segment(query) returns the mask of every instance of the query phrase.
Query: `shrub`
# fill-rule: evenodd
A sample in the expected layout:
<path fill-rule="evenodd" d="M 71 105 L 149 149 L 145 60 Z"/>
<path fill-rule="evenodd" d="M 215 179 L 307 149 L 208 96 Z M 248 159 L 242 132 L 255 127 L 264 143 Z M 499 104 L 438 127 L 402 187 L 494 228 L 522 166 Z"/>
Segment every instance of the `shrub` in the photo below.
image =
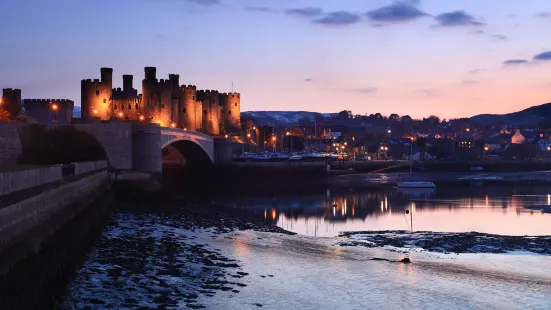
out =
<path fill-rule="evenodd" d="M 51 130 L 44 126 L 38 125 L 32 125 L 23 128 L 20 134 L 22 146 L 22 153 L 18 160 L 20 164 L 39 165 L 66 164 L 75 162 L 104 160 L 107 158 L 105 151 L 95 136 L 89 133 L 77 130 L 71 126 L 61 126 Z"/>

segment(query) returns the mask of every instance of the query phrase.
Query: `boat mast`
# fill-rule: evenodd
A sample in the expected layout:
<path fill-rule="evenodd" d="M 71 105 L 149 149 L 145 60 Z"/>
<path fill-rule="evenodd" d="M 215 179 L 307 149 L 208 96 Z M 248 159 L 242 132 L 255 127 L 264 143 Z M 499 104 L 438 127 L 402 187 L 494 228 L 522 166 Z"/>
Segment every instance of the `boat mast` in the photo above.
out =
<path fill-rule="evenodd" d="M 409 163 L 410 165 L 410 181 L 412 181 L 412 165 L 413 149 L 413 137 L 411 138 L 410 147 L 410 159 L 409 157 L 410 161 Z"/>

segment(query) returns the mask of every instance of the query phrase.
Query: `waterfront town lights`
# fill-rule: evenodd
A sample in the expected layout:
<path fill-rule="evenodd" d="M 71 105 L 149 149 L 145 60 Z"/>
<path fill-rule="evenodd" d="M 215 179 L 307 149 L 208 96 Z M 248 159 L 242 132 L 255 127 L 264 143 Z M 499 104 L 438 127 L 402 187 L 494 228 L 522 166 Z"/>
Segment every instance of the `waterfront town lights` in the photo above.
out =
<path fill-rule="evenodd" d="M 123 113 L 121 112 L 119 112 L 118 115 L 121 119 L 123 117 Z"/>
<path fill-rule="evenodd" d="M 250 132 L 249 134 L 248 132 L 247 137 L 250 138 L 251 136 Z"/>
<path fill-rule="evenodd" d="M 52 110 L 55 111 L 59 110 L 58 109 L 58 105 L 57 104 L 53 104 L 52 106 Z"/>
<path fill-rule="evenodd" d="M 176 124 L 175 123 L 171 123 L 170 126 L 173 128 L 175 128 Z"/>
<path fill-rule="evenodd" d="M 227 133 L 225 136 L 226 140 L 228 137 Z"/>
<path fill-rule="evenodd" d="M 94 114 L 98 114 L 98 110 L 96 109 L 94 109 L 93 112 Z"/>
<path fill-rule="evenodd" d="M 143 121 L 144 120 L 144 116 L 142 115 L 140 115 L 139 118 L 140 121 Z"/>
<path fill-rule="evenodd" d="M 273 141 L 276 141 L 276 137 L 274 135 L 272 138 Z"/>
<path fill-rule="evenodd" d="M 488 151 L 489 149 L 488 145 L 487 147 L 486 145 L 484 148 L 485 151 Z"/>

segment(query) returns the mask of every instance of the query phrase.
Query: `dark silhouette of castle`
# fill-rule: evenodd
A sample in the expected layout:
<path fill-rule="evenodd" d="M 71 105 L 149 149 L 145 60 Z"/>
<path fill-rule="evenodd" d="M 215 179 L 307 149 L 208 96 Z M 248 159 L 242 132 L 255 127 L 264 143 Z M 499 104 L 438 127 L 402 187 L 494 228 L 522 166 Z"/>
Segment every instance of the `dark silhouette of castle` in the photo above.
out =
<path fill-rule="evenodd" d="M 196 85 L 179 85 L 179 75 L 170 74 L 168 79 L 156 79 L 156 67 L 144 67 L 145 78 L 142 82 L 142 95 L 133 86 L 133 75 L 123 75 L 123 88 L 112 89 L 112 76 L 113 70 L 109 68 L 101 68 L 101 80 L 81 80 L 81 97 L 82 119 L 87 120 L 97 119 L 106 120 L 115 118 L 157 123 L 167 127 L 175 127 L 205 132 L 215 135 L 231 132 L 240 128 L 240 93 L 222 93 L 212 90 L 197 90 Z"/>

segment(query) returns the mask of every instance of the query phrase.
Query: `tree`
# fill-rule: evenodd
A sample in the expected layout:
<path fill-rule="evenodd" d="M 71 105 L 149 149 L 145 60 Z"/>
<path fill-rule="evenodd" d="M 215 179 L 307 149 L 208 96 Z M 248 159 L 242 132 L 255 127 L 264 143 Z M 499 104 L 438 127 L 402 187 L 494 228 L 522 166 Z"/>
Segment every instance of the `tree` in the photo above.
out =
<path fill-rule="evenodd" d="M 353 116 L 352 112 L 347 110 L 343 110 L 338 113 L 338 117 L 344 119 L 349 119 L 353 117 Z"/>
<path fill-rule="evenodd" d="M 413 120 L 409 115 L 405 115 L 401 117 L 401 121 L 404 122 L 411 122 Z"/>
<path fill-rule="evenodd" d="M 6 110 L 0 108 L 0 121 L 9 121 L 11 118 L 11 114 Z"/>

